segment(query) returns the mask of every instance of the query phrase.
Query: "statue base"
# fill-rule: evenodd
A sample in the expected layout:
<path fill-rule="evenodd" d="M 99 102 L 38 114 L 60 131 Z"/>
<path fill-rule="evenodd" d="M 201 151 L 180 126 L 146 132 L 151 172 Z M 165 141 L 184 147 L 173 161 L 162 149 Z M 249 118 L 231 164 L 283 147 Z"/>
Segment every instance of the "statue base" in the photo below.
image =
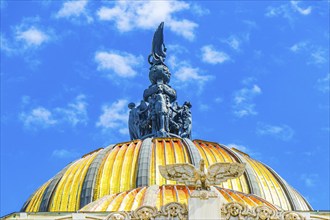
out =
<path fill-rule="evenodd" d="M 194 219 L 198 220 L 203 219 L 221 219 L 221 214 L 220 210 L 221 204 L 221 200 L 217 192 L 216 192 L 211 187 L 211 190 L 197 190 L 193 191 L 188 201 L 188 211 L 189 218 L 187 219 Z"/>

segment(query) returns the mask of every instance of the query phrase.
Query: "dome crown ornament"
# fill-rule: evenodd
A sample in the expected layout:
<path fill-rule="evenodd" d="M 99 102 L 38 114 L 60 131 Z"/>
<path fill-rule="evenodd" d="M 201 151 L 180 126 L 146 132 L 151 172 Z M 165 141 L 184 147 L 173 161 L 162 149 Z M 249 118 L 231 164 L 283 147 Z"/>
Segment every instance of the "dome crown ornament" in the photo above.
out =
<path fill-rule="evenodd" d="M 149 72 L 149 79 L 151 84 L 148 88 L 144 90 L 143 99 L 139 105 L 136 108 L 133 102 L 128 105 L 130 110 L 128 124 L 130 136 L 131 140 L 138 139 L 144 139 L 148 137 L 179 137 L 191 139 L 192 119 L 192 115 L 190 110 L 192 106 L 190 102 L 187 101 L 181 106 L 176 102 L 177 98 L 176 90 L 169 85 L 171 74 L 165 63 L 166 53 L 166 48 L 164 42 L 163 27 L 164 29 L 164 22 L 162 22 L 155 32 L 153 37 L 151 54 L 148 57 L 148 61 L 150 65 Z"/>

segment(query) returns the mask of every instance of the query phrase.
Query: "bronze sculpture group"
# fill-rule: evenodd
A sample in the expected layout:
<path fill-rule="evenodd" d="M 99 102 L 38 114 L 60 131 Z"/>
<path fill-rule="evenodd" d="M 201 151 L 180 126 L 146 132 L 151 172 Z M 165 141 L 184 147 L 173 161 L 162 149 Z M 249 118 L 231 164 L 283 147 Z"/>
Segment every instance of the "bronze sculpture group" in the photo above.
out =
<path fill-rule="evenodd" d="M 149 79 L 151 84 L 144 92 L 143 99 L 137 107 L 136 107 L 134 103 L 129 103 L 128 107 L 130 108 L 129 119 L 129 131 L 131 140 L 142 139 L 145 137 L 167 137 L 174 136 L 185 138 L 191 138 L 192 116 L 190 110 L 192 106 L 190 102 L 186 102 L 180 107 L 176 101 L 177 98 L 176 91 L 169 85 L 171 74 L 168 68 L 164 62 L 166 57 L 166 49 L 163 38 L 163 29 L 164 23 L 162 22 L 154 34 L 152 46 L 152 52 L 147 59 L 151 66 L 149 72 Z"/>

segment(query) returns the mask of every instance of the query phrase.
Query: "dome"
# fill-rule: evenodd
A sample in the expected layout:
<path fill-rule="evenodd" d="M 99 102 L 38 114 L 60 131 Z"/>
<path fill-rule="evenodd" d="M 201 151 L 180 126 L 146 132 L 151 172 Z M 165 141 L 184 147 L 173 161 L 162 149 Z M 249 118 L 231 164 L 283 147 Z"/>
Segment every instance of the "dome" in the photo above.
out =
<path fill-rule="evenodd" d="M 161 188 L 155 191 L 157 195 L 162 192 L 162 199 L 158 199 L 157 207 L 168 202 L 182 201 L 186 202 L 190 189 L 176 184 L 176 182 L 165 180 L 160 174 L 157 166 L 178 163 L 190 163 L 197 166 L 200 160 L 204 158 L 206 167 L 217 162 L 229 162 L 246 163 L 245 173 L 239 178 L 228 180 L 217 187 L 218 191 L 229 201 L 242 201 L 251 206 L 256 206 L 259 202 L 283 210 L 301 210 L 305 211 L 313 210 L 305 199 L 270 167 L 252 158 L 248 155 L 236 149 L 231 149 L 221 144 L 200 140 L 192 140 L 185 138 L 147 138 L 143 140 L 135 140 L 108 146 L 89 153 L 68 165 L 33 193 L 23 206 L 22 211 L 29 212 L 48 211 L 52 212 L 65 211 L 74 211 L 96 207 L 102 207 L 94 204 L 103 204 L 104 209 L 112 209 L 108 206 L 116 201 L 116 209 L 132 209 L 143 200 L 141 199 L 153 193 L 149 192 L 154 184 Z M 245 201 L 245 197 L 255 201 L 250 203 Z"/>

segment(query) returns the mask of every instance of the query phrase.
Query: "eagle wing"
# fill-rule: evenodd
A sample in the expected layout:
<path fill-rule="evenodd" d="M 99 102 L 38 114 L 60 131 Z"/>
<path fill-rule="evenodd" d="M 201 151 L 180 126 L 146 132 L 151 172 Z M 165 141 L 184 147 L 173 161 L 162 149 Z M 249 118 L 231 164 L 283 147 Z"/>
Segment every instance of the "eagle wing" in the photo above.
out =
<path fill-rule="evenodd" d="M 176 181 L 179 183 L 183 183 L 187 185 L 193 185 L 195 184 L 197 171 L 195 167 L 193 165 L 185 163 L 177 164 L 164 165 L 159 165 L 159 170 L 161 174 L 165 179 L 170 180 Z"/>
<path fill-rule="evenodd" d="M 217 185 L 229 179 L 236 178 L 240 176 L 244 173 L 245 169 L 245 163 L 215 163 L 208 167 L 207 174 L 207 181 L 208 179 L 210 185 Z"/>

